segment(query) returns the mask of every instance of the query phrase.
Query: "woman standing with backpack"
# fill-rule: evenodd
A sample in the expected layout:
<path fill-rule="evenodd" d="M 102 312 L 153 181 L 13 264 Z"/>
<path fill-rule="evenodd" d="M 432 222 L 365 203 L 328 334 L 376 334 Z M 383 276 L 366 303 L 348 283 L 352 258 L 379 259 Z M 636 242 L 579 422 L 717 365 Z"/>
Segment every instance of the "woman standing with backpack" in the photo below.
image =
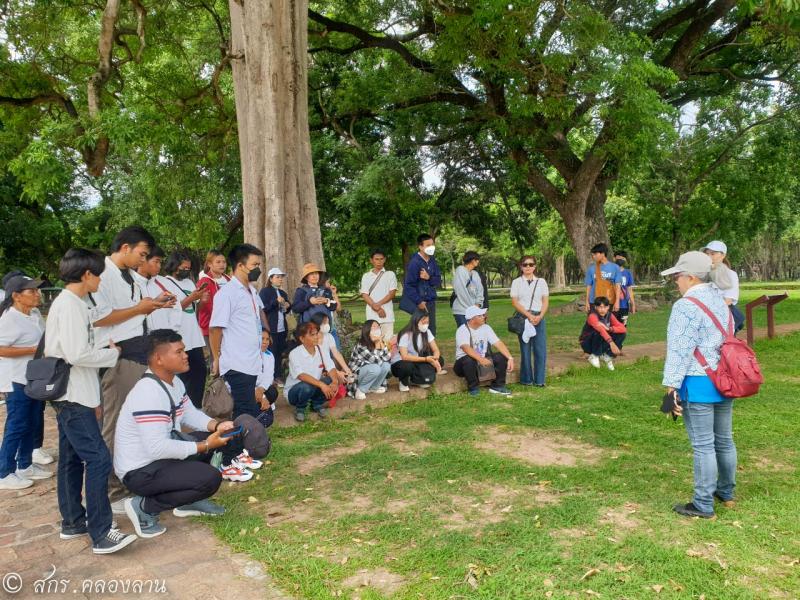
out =
<path fill-rule="evenodd" d="M 707 518 L 714 517 L 714 499 L 726 506 L 733 506 L 737 460 L 737 455 L 732 433 L 732 399 L 722 396 L 698 359 L 702 357 L 713 371 L 718 368 L 724 336 L 704 309 L 708 310 L 724 327 L 728 327 L 732 316 L 717 287 L 724 287 L 723 282 L 716 279 L 725 273 L 712 268 L 712 259 L 701 252 L 691 251 L 680 256 L 675 266 L 662 272 L 661 276 L 671 276 L 683 297 L 673 304 L 667 331 L 667 352 L 662 383 L 672 401 L 672 414 L 676 417 L 682 415 L 694 455 L 694 496 L 690 503 L 674 505 L 674 511 L 684 516 Z"/>

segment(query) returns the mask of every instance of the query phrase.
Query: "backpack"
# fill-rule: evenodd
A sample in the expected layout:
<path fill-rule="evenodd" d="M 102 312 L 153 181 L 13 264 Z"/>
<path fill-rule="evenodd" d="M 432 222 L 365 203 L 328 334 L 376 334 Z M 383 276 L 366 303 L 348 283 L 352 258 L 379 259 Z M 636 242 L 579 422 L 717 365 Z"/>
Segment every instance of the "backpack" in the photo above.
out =
<path fill-rule="evenodd" d="M 225 380 L 221 377 L 216 377 L 205 392 L 202 403 L 202 410 L 208 417 L 225 419 L 230 418 L 233 412 L 233 398 L 226 385 Z"/>
<path fill-rule="evenodd" d="M 723 397 L 730 398 L 737 398 L 748 397 L 756 394 L 764 380 L 762 373 L 754 352 L 744 341 L 735 337 L 733 318 L 730 314 L 727 332 L 716 317 L 703 302 L 693 297 L 684 298 L 690 301 L 699 307 L 711 320 L 724 337 L 720 352 L 720 360 L 716 371 L 712 370 L 697 347 L 693 354 Z"/>

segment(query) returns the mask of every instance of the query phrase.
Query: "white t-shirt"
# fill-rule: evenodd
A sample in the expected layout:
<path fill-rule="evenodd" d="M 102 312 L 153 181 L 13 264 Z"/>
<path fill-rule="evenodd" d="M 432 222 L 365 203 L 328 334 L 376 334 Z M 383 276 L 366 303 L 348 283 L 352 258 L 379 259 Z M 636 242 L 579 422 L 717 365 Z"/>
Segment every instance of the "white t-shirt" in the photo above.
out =
<path fill-rule="evenodd" d="M 0 317 L 0 346 L 21 348 L 38 346 L 44 331 L 44 322 L 38 309 L 32 309 L 30 315 L 26 315 L 12 306 Z M 0 392 L 9 392 L 13 391 L 12 383 L 26 384 L 27 380 L 25 376 L 27 364 L 35 356 L 31 354 L 26 356 L 0 358 Z"/>
<path fill-rule="evenodd" d="M 536 277 L 532 280 L 528 280 L 520 276 L 512 281 L 510 292 L 511 297 L 517 299 L 522 306 L 527 310 L 530 305 L 530 311 L 540 312 L 543 304 L 543 298 L 549 295 L 549 288 L 547 283 L 544 279 Z M 531 305 L 532 295 L 534 300 Z"/>
<path fill-rule="evenodd" d="M 180 307 L 177 301 L 174 306 L 156 309 L 146 317 L 149 332 L 159 329 L 169 329 L 179 332 L 181 318 L 180 313 Z M 139 286 L 142 292 L 145 297 L 156 298 L 162 295 L 164 291 L 156 282 L 156 277 L 147 278 L 132 270 L 133 278 Z"/>
<path fill-rule="evenodd" d="M 369 297 L 374 301 L 378 301 L 384 298 L 392 291 L 398 289 L 397 279 L 394 272 L 383 270 L 377 274 L 372 270 L 368 271 L 362 276 L 360 288 L 360 294 L 369 293 Z M 368 304 L 366 307 L 366 320 L 372 319 L 380 323 L 395 322 L 393 307 L 393 303 L 391 301 L 381 305 L 386 314 L 386 317 L 379 317 L 377 313 Z M 383 273 L 371 293 L 368 292 L 370 288 L 381 273 Z"/>
<path fill-rule="evenodd" d="M 411 337 L 411 333 L 405 333 L 398 339 L 398 348 L 405 348 L 409 355 L 417 357 L 419 354 L 412 343 Z M 423 334 L 419 333 L 417 337 L 417 347 L 421 349 L 423 344 Z M 427 332 L 427 339 L 429 344 L 434 341 L 435 337 L 429 329 Z M 399 354 L 398 355 L 398 360 L 402 360 Z"/>
<path fill-rule="evenodd" d="M 180 319 L 178 333 L 182 336 L 186 351 L 197 348 L 201 348 L 205 346 L 205 342 L 197 320 L 196 309 L 195 302 L 185 308 L 181 308 L 181 302 L 196 289 L 195 283 L 189 278 L 178 280 L 172 277 L 157 276 L 156 279 L 158 284 L 176 296 L 176 306 L 180 313 Z"/>
<path fill-rule="evenodd" d="M 463 345 L 469 345 L 482 357 L 486 356 L 490 346 L 496 344 L 500 339 L 489 325 L 483 324 L 477 329 L 472 329 L 466 324 L 459 327 L 456 333 L 456 360 L 467 355 L 462 348 Z"/>
<path fill-rule="evenodd" d="M 96 320 L 100 320 L 115 310 L 126 309 L 138 305 L 144 295 L 131 271 L 131 284 L 125 280 L 119 267 L 109 257 L 105 257 L 105 270 L 100 274 L 100 284 L 97 292 L 92 295 L 97 305 L 91 314 Z M 100 347 L 107 347 L 109 340 L 119 343 L 140 336 L 144 335 L 145 315 L 136 315 L 118 324 L 96 328 L 96 344 Z"/>
<path fill-rule="evenodd" d="M 330 355 L 320 348 L 319 350 L 315 347 L 311 355 L 302 344 L 289 353 L 289 374 L 286 380 L 284 390 L 284 396 L 288 398 L 289 390 L 300 382 L 299 376 L 304 373 L 316 379 L 321 379 L 323 370 L 331 370 L 335 368 L 334 363 Z"/>
<path fill-rule="evenodd" d="M 262 362 L 262 369 L 257 378 L 256 386 L 266 389 L 272 384 L 274 380 L 275 358 L 273 354 L 268 350 L 267 350 L 261 354 Z"/>

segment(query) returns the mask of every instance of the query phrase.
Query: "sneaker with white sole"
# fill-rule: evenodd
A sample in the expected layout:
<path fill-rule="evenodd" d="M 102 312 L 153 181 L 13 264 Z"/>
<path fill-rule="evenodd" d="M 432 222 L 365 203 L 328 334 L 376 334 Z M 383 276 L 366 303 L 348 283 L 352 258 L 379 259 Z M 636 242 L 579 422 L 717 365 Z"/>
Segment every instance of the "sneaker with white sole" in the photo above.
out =
<path fill-rule="evenodd" d="M 153 538 L 166 532 L 166 527 L 160 524 L 158 514 L 153 515 L 144 511 L 143 506 L 144 497 L 139 496 L 126 499 L 125 504 L 126 514 L 133 525 L 138 536 L 145 538 Z"/>
<path fill-rule="evenodd" d="M 248 451 L 245 448 L 242 453 L 233 460 L 231 464 L 240 468 L 241 469 L 257 470 L 263 466 L 263 462 L 250 456 Z"/>
<path fill-rule="evenodd" d="M 587 359 L 588 361 L 593 367 L 598 368 L 600 367 L 600 360 L 598 356 L 596 355 L 590 355 Z"/>
<path fill-rule="evenodd" d="M 444 375 L 448 373 L 448 370 L 444 368 L 442 368 L 439 372 L 440 375 Z"/>
<path fill-rule="evenodd" d="M 173 511 L 174 516 L 181 518 L 195 516 L 218 516 L 225 513 L 225 507 L 215 503 L 208 499 L 203 499 L 190 504 L 174 508 Z"/>
<path fill-rule="evenodd" d="M 409 386 L 404 384 L 401 382 L 399 382 L 399 391 L 402 392 L 408 392 L 410 391 L 410 387 Z"/>
<path fill-rule="evenodd" d="M 356 400 L 362 401 L 366 399 L 366 394 L 362 391 L 358 389 L 357 389 L 354 396 Z"/>
<path fill-rule="evenodd" d="M 54 457 L 41 448 L 33 449 L 32 458 L 33 463 L 40 465 L 45 465 L 50 464 L 54 462 Z"/>
<path fill-rule="evenodd" d="M 88 526 L 85 521 L 82 525 L 71 527 L 62 527 L 59 537 L 63 540 L 71 540 L 88 534 Z M 116 520 L 112 520 L 111 529 L 118 529 L 118 524 Z"/>
<path fill-rule="evenodd" d="M 370 389 L 370 393 L 381 394 L 386 393 L 387 389 L 385 386 L 380 386 L 376 388 L 371 390 Z"/>
<path fill-rule="evenodd" d="M 615 370 L 615 366 L 612 357 L 605 355 L 602 357 L 609 371 L 613 371 Z"/>
<path fill-rule="evenodd" d="M 231 465 L 220 465 L 220 472 L 224 480 L 235 482 L 244 482 L 248 481 L 253 477 L 253 473 L 246 469 L 242 469 L 233 465 L 233 460 Z"/>
<path fill-rule="evenodd" d="M 21 477 L 16 473 L 9 473 L 6 477 L 0 478 L 0 490 L 21 490 L 30 487 L 34 484 L 33 480 Z"/>
<path fill-rule="evenodd" d="M 104 538 L 99 542 L 93 544 L 92 550 L 94 554 L 110 554 L 119 551 L 137 540 L 137 536 L 132 534 L 126 534 L 116 529 L 110 529 Z"/>
<path fill-rule="evenodd" d="M 126 497 L 116 501 L 111 502 L 112 513 L 116 515 L 126 515 L 125 503 L 130 497 Z"/>
<path fill-rule="evenodd" d="M 41 480 L 53 477 L 54 473 L 45 469 L 34 463 L 24 469 L 18 469 L 16 473 L 20 477 L 24 479 L 34 480 Z"/>
<path fill-rule="evenodd" d="M 503 395 L 507 397 L 511 397 L 512 393 L 507 387 L 504 386 L 500 387 L 489 387 L 489 393 Z"/>

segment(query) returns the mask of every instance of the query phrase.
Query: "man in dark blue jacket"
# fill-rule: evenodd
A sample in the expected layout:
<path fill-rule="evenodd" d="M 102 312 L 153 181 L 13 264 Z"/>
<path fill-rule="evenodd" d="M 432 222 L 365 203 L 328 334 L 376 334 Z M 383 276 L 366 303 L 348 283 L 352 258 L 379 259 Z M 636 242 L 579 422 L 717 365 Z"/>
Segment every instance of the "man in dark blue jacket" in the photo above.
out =
<path fill-rule="evenodd" d="M 411 314 L 417 309 L 427 311 L 429 315 L 430 331 L 435 335 L 436 330 L 435 309 L 437 290 L 441 285 L 441 271 L 434 257 L 435 247 L 433 239 L 429 234 L 420 234 L 417 239 L 419 251 L 413 255 L 406 266 L 403 290 L 403 301 L 399 308 Z"/>

